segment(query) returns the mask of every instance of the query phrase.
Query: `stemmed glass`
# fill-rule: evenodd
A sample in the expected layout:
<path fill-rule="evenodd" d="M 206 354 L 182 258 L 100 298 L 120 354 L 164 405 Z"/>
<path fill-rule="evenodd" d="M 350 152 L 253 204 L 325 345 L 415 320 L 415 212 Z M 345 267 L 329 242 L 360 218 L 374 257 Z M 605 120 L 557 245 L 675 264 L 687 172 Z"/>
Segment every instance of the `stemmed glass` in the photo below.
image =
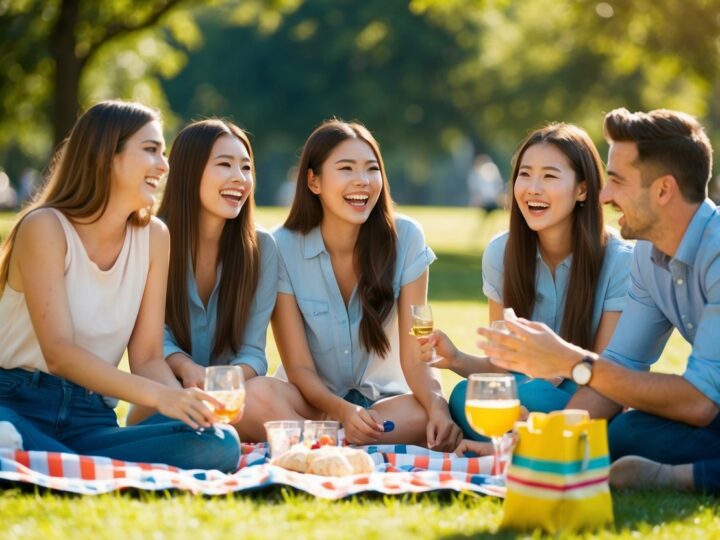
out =
<path fill-rule="evenodd" d="M 204 390 L 218 400 L 223 405 L 220 407 L 214 407 L 208 404 L 218 422 L 223 423 L 229 423 L 237 418 L 242 411 L 244 406 L 245 392 L 243 372 L 241 366 L 209 366 L 205 371 Z"/>
<path fill-rule="evenodd" d="M 431 304 L 418 304 L 416 305 L 411 305 L 411 314 L 412 324 L 411 333 L 417 337 L 422 337 L 430 335 L 433 331 L 434 327 L 434 322 Z M 433 346 L 431 361 L 427 364 L 431 365 L 440 359 L 437 355 Z"/>
<path fill-rule="evenodd" d="M 504 434 L 512 429 L 515 423 L 520 417 L 520 403 L 518 398 L 515 378 L 511 375 L 491 373 L 471 374 L 468 380 L 465 407 L 466 416 L 471 427 L 480 434 L 490 437 L 492 441 L 494 453 L 493 467 L 488 482 L 493 485 L 503 486 L 505 482 L 501 461 L 501 443 Z"/>

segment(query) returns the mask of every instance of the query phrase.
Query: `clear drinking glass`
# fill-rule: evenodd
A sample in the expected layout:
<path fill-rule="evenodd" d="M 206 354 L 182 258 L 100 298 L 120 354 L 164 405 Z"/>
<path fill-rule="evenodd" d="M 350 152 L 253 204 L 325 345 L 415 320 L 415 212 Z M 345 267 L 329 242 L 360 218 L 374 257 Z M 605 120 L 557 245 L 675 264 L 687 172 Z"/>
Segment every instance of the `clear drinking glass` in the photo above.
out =
<path fill-rule="evenodd" d="M 229 423 L 237 417 L 243 409 L 245 396 L 244 378 L 241 366 L 209 366 L 205 371 L 204 390 L 210 394 L 222 404 L 222 407 L 215 407 L 211 404 L 207 404 L 212 410 L 217 421 L 221 423 Z"/>
<path fill-rule="evenodd" d="M 325 420 L 319 421 L 305 420 L 303 428 L 303 439 L 305 445 L 312 449 L 318 448 L 324 446 L 338 446 L 338 440 L 339 422 L 332 420 Z"/>
<path fill-rule="evenodd" d="M 417 337 L 424 337 L 429 335 L 433 332 L 434 326 L 434 322 L 431 304 L 419 304 L 417 305 L 411 305 L 411 318 L 412 322 L 411 333 Z M 440 359 L 437 355 L 433 346 L 431 361 L 427 364 L 431 365 Z"/>
<path fill-rule="evenodd" d="M 264 423 L 269 447 L 270 457 L 276 457 L 288 451 L 294 445 L 299 443 L 302 439 L 303 426 L 301 421 L 289 420 L 284 421 L 269 421 Z"/>
<path fill-rule="evenodd" d="M 504 485 L 505 481 L 501 465 L 501 442 L 504 434 L 512 429 L 515 423 L 520 417 L 520 403 L 518 398 L 515 378 L 511 375 L 491 373 L 484 374 L 472 374 L 468 379 L 465 407 L 466 416 L 471 427 L 480 434 L 490 437 L 493 443 L 494 455 L 493 468 L 488 482 L 494 485 Z"/>

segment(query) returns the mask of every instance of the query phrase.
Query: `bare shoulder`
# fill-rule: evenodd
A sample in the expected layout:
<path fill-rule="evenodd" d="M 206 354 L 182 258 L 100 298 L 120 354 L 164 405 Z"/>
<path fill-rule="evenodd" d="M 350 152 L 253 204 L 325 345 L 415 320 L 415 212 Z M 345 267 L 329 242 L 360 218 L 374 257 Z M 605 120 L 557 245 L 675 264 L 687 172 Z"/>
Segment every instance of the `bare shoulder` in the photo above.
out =
<path fill-rule="evenodd" d="M 34 249 L 42 246 L 43 250 L 51 252 L 62 249 L 63 254 L 66 248 L 65 235 L 59 219 L 51 209 L 47 208 L 41 208 L 31 212 L 25 216 L 19 224 L 15 241 L 13 251 L 24 251 L 30 249 Z"/>
<path fill-rule="evenodd" d="M 165 223 L 153 215 L 148 225 L 150 232 L 150 245 L 151 253 L 169 251 L 170 245 L 170 233 Z"/>

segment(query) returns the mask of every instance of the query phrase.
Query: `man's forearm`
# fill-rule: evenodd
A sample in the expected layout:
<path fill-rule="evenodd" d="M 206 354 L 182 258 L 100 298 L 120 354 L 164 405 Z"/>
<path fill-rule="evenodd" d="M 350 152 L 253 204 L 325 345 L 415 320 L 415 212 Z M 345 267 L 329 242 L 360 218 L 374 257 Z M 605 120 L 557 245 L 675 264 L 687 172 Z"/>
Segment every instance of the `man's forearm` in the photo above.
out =
<path fill-rule="evenodd" d="M 622 406 L 588 387 L 581 387 L 571 399 L 565 409 L 578 409 L 587 410 L 592 418 L 603 418 L 610 419 L 622 410 Z"/>
<path fill-rule="evenodd" d="M 600 359 L 595 364 L 589 388 L 601 394 L 606 398 L 619 404 L 661 417 L 698 426 L 707 425 L 718 413 L 717 406 L 681 376 L 628 370 L 609 361 Z M 596 404 L 595 407 L 605 412 L 606 405 Z"/>

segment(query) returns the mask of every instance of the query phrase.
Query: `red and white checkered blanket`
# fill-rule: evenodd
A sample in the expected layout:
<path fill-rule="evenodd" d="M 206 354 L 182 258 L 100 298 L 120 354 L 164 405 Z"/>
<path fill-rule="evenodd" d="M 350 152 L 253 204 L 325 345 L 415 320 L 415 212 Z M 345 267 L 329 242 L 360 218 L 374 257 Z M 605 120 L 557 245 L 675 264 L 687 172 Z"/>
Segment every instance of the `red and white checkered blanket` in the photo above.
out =
<path fill-rule="evenodd" d="M 129 488 L 144 490 L 182 490 L 205 495 L 218 495 L 232 492 L 255 490 L 274 485 L 291 486 L 318 497 L 338 499 L 362 492 L 378 492 L 388 494 L 414 493 L 441 490 L 470 491 L 502 497 L 504 490 L 484 484 L 492 465 L 492 457 L 463 458 L 414 446 L 394 445 L 363 447 L 375 461 L 374 473 L 337 478 L 297 473 L 268 464 L 267 444 L 242 444 L 243 453 L 239 469 L 234 474 L 225 474 L 216 470 L 184 470 L 166 465 L 125 462 L 102 457 L 35 451 L 17 451 L 0 448 L 0 480 L 28 483 L 56 490 L 91 495 Z"/>

